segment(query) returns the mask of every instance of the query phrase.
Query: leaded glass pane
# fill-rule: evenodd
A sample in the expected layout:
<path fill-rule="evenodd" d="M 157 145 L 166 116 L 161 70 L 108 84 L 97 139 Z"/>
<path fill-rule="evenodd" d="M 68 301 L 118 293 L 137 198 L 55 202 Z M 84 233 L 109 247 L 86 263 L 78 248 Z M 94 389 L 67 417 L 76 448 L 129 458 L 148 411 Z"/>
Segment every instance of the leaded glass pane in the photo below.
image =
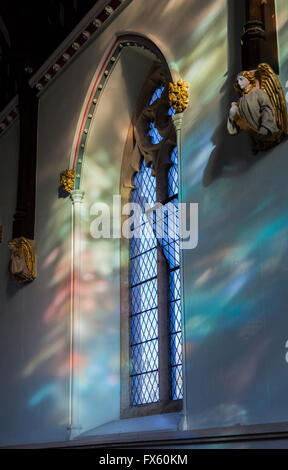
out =
<path fill-rule="evenodd" d="M 158 372 L 153 372 L 144 374 L 131 377 L 131 402 L 132 406 L 145 404 L 152 403 L 159 401 L 159 379 Z"/>
<path fill-rule="evenodd" d="M 155 90 L 149 103 L 149 107 L 150 106 L 156 101 L 157 101 L 158 98 L 159 100 L 164 90 L 164 86 L 161 86 Z"/>
<path fill-rule="evenodd" d="M 181 295 L 180 272 L 180 248 L 178 210 L 178 152 L 176 146 L 171 153 L 171 163 L 173 164 L 168 171 L 168 196 L 176 206 L 177 216 L 174 220 L 175 234 L 171 233 L 171 228 L 168 227 L 169 219 L 165 225 L 165 234 L 162 248 L 170 269 L 169 280 L 169 303 L 170 325 L 170 366 L 171 396 L 172 400 L 183 399 L 182 366 L 182 335 L 181 308 L 180 301 Z"/>
<path fill-rule="evenodd" d="M 135 175 L 134 179 L 134 183 L 135 189 L 132 193 L 130 201 L 139 204 L 144 212 L 145 208 L 145 204 L 156 204 L 156 181 L 154 176 L 152 176 L 152 169 L 146 166 L 144 159 L 141 166 L 140 172 Z"/>
<path fill-rule="evenodd" d="M 144 213 L 147 204 L 154 205 L 156 201 L 156 183 L 151 168 L 147 168 L 143 159 L 140 172 L 135 175 L 134 181 L 135 189 L 132 194 L 131 201 L 140 205 L 143 213 L 140 223 L 141 233 L 141 238 L 132 238 L 130 242 L 130 352 L 131 405 L 137 405 L 152 403 L 159 400 L 158 353 L 158 310 L 157 281 L 157 241 L 152 227 Z"/>
<path fill-rule="evenodd" d="M 162 245 L 169 243 L 169 242 L 179 238 L 179 226 L 178 207 L 178 203 L 177 198 L 163 205 L 161 205 L 153 212 L 154 216 L 155 222 L 153 226 L 154 232 L 157 238 Z M 149 221 L 151 218 L 149 216 Z"/>
<path fill-rule="evenodd" d="M 172 106 L 169 108 L 168 115 L 172 116 L 175 115 L 176 112 L 173 106 Z"/>
<path fill-rule="evenodd" d="M 169 282 L 170 286 L 169 293 L 170 301 L 176 300 L 180 299 L 180 293 L 181 295 L 180 288 L 181 288 L 180 281 L 180 270 L 178 269 L 176 270 L 172 271 L 171 270 L 169 278 L 170 277 Z"/>
<path fill-rule="evenodd" d="M 183 398 L 183 388 L 182 369 L 182 365 L 180 365 L 171 368 L 171 396 L 172 400 L 178 400 Z"/>
<path fill-rule="evenodd" d="M 130 276 L 130 282 L 131 286 L 141 283 L 150 279 L 157 276 L 157 252 L 155 248 L 135 257 L 131 259 L 130 264 L 131 275 Z"/>
<path fill-rule="evenodd" d="M 158 370 L 158 341 L 157 339 L 131 346 L 132 353 L 131 368 L 131 372 L 132 376 Z"/>
<path fill-rule="evenodd" d="M 181 309 L 180 300 L 176 300 L 178 301 L 171 301 L 169 305 L 170 307 L 170 331 L 173 332 L 177 332 L 181 331 Z"/>
<path fill-rule="evenodd" d="M 145 231 L 149 229 L 149 225 L 148 223 L 144 226 L 143 224 L 143 229 L 142 234 L 144 235 L 140 238 L 132 238 L 130 242 L 130 257 L 132 258 L 142 254 L 151 250 L 157 246 L 157 241 L 153 232 L 154 231 L 150 231 L 152 232 L 151 238 L 149 238 L 145 235 Z"/>
<path fill-rule="evenodd" d="M 171 366 L 173 366 L 178 365 L 182 363 L 182 340 L 181 331 L 177 333 L 171 334 Z"/>
<path fill-rule="evenodd" d="M 148 341 L 158 338 L 158 309 L 154 309 L 132 316 L 131 319 L 131 344 L 134 345 Z"/>
<path fill-rule="evenodd" d="M 156 180 L 152 173 L 151 168 L 147 168 L 143 159 L 140 172 L 136 173 L 134 180 L 135 189 L 132 193 L 131 201 L 140 205 L 142 210 L 141 218 L 134 223 L 135 234 L 139 234 L 139 228 L 142 234 L 141 238 L 131 238 L 130 243 L 130 353 L 131 405 L 141 405 L 159 401 L 158 311 L 157 244 L 161 249 L 168 263 L 169 275 L 169 299 L 168 303 L 169 325 L 169 334 L 170 380 L 171 386 L 170 395 L 173 401 L 183 398 L 182 369 L 182 345 L 180 296 L 181 292 L 180 279 L 180 253 L 178 207 L 178 161 L 177 146 L 171 152 L 171 166 L 168 172 L 167 186 L 169 201 L 162 210 L 156 210 Z M 153 144 L 161 143 L 162 137 L 152 121 L 148 133 Z M 159 87 L 151 97 L 150 105 L 161 97 L 164 87 Z M 173 115 L 174 111 L 171 107 L 168 114 Z M 148 206 L 153 209 L 145 215 Z"/>
<path fill-rule="evenodd" d="M 175 147 L 172 152 L 171 157 L 171 161 L 173 164 L 169 170 L 168 173 L 168 196 L 169 198 L 174 196 L 178 194 L 178 154 L 177 147 Z"/>
<path fill-rule="evenodd" d="M 175 267 L 179 266 L 180 262 L 180 253 L 179 240 L 175 240 L 168 244 L 163 246 L 163 252 L 167 260 L 170 269 L 174 269 Z"/>
<path fill-rule="evenodd" d="M 151 137 L 151 143 L 155 145 L 156 144 L 160 143 L 163 139 L 163 138 L 160 134 L 158 130 L 155 126 L 153 122 L 151 122 L 150 125 L 150 129 L 147 135 Z"/>
<path fill-rule="evenodd" d="M 157 308 L 157 279 L 153 279 L 150 281 L 148 281 L 131 288 L 131 313 L 132 315 Z"/>

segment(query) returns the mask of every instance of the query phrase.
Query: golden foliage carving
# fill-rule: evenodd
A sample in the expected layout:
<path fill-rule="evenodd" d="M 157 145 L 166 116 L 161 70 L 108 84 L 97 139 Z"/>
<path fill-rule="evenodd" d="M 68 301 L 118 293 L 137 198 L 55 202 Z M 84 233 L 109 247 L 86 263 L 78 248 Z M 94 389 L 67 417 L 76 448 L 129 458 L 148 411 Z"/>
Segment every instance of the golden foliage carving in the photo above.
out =
<path fill-rule="evenodd" d="M 73 169 L 68 169 L 70 170 L 65 170 L 61 172 L 60 177 L 60 184 L 63 185 L 64 188 L 66 192 L 71 193 L 74 187 L 75 175 L 75 170 Z"/>
<path fill-rule="evenodd" d="M 169 84 L 169 95 L 170 107 L 171 105 L 175 109 L 176 113 L 181 113 L 186 109 L 188 105 L 189 97 L 188 91 L 189 85 L 187 81 L 183 82 L 181 79 L 177 81 L 172 83 L 171 81 Z"/>
<path fill-rule="evenodd" d="M 275 113 L 276 121 L 279 128 L 284 134 L 288 135 L 288 118 L 287 111 L 286 102 L 282 88 L 278 77 L 268 63 L 260 63 L 257 68 L 259 76 L 260 88 L 264 90 L 267 94 L 273 106 Z"/>

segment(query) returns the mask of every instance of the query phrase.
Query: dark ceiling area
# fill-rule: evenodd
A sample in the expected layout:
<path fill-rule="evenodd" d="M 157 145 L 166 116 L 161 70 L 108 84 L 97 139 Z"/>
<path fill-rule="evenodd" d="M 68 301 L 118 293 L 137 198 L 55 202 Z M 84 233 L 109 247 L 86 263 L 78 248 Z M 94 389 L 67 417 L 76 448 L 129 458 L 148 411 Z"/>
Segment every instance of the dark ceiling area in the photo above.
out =
<path fill-rule="evenodd" d="M 98 0 L 48 0 L 44 1 L 32 0 L 21 2 L 14 0 L 0 0 L 0 112 L 28 81 L 33 74 L 69 34 L 91 8 L 96 4 Z"/>

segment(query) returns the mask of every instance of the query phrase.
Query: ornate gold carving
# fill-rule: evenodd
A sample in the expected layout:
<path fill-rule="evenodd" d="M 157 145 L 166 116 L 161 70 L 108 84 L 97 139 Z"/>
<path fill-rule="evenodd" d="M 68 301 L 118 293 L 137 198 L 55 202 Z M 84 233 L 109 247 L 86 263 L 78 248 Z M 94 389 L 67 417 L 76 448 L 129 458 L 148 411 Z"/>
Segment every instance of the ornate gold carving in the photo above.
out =
<path fill-rule="evenodd" d="M 35 263 L 35 256 L 33 244 L 33 240 L 29 240 L 24 237 L 20 237 L 12 240 L 8 243 L 9 248 L 11 251 L 11 257 L 9 267 L 11 278 L 20 284 L 24 284 L 32 281 L 36 278 Z"/>
<path fill-rule="evenodd" d="M 65 191 L 69 193 L 73 190 L 74 186 L 75 176 L 75 170 L 73 169 L 68 169 L 70 170 L 65 170 L 61 172 L 60 177 L 60 184 L 64 186 Z"/>
<path fill-rule="evenodd" d="M 276 120 L 278 127 L 284 134 L 288 135 L 288 118 L 287 111 L 286 102 L 282 88 L 278 77 L 270 66 L 266 63 L 259 64 L 257 69 L 259 74 L 260 88 L 266 92 L 269 97 L 274 109 L 275 113 Z"/>
<path fill-rule="evenodd" d="M 187 81 L 183 82 L 182 80 L 178 80 L 178 81 L 172 83 L 171 81 L 169 84 L 169 95 L 170 107 L 171 105 L 175 109 L 176 113 L 181 113 L 187 108 L 188 104 L 189 96 L 188 91 L 189 85 Z"/>
<path fill-rule="evenodd" d="M 269 149 L 280 143 L 285 135 L 288 135 L 288 119 L 286 103 L 283 91 L 277 75 L 268 63 L 262 63 L 258 65 L 257 70 L 240 72 L 237 76 L 234 88 L 241 96 L 238 102 L 232 102 L 227 123 L 228 132 L 232 135 L 236 134 L 241 130 L 247 131 L 251 136 L 254 154 L 260 151 Z"/>
<path fill-rule="evenodd" d="M 123 155 L 120 184 L 121 192 L 121 197 L 128 202 L 131 192 L 135 189 L 134 182 L 135 173 L 139 172 L 143 158 L 147 167 L 151 167 L 153 176 L 159 166 L 165 165 L 169 168 L 171 165 L 170 155 L 172 150 L 177 144 L 177 139 L 174 122 L 167 114 L 170 107 L 169 96 L 169 79 L 164 68 L 157 62 L 144 85 L 136 106 L 135 111 L 128 134 Z M 149 131 L 152 122 L 161 136 L 161 140 L 157 143 L 152 143 Z M 165 87 L 160 96 L 151 103 L 147 105 L 147 97 L 153 94 L 160 84 Z"/>

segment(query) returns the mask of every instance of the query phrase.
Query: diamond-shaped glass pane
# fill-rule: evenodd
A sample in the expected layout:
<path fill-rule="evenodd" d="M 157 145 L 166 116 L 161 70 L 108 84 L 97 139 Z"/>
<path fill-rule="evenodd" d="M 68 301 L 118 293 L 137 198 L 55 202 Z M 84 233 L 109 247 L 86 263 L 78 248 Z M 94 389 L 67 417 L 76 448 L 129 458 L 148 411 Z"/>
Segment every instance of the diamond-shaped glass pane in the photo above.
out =
<path fill-rule="evenodd" d="M 182 364 L 182 336 L 180 331 L 179 333 L 177 333 L 171 334 L 170 338 L 171 356 L 171 366 L 178 365 Z"/>
<path fill-rule="evenodd" d="M 156 100 L 160 98 L 164 89 L 164 86 L 161 86 L 155 90 L 149 103 L 149 106 L 151 106 Z"/>
<path fill-rule="evenodd" d="M 177 147 L 175 147 L 172 152 L 171 157 L 171 161 L 173 164 L 169 170 L 168 173 L 168 197 L 172 197 L 177 194 L 178 194 L 178 154 Z"/>
<path fill-rule="evenodd" d="M 164 239 L 161 243 L 169 243 L 170 239 L 174 240 L 179 238 L 179 230 L 178 207 L 178 202 L 176 199 L 171 201 L 164 205 L 159 205 L 153 212 L 154 217 L 153 224 L 153 228 L 156 235 L 158 239 Z M 152 221 L 152 217 L 147 218 L 151 224 Z"/>
<path fill-rule="evenodd" d="M 149 226 L 149 225 L 145 223 L 145 227 L 143 227 L 143 232 L 141 233 L 144 235 L 140 238 L 132 238 L 130 241 L 130 258 L 133 258 L 146 252 L 154 248 L 156 248 L 157 244 L 157 242 L 156 238 L 152 232 L 152 234 L 151 238 L 145 236 L 146 226 L 147 225 L 147 230 Z"/>
<path fill-rule="evenodd" d="M 167 245 L 163 245 L 163 252 L 168 262 L 170 269 L 174 269 L 175 267 L 179 266 L 180 262 L 180 257 L 179 240 L 177 240 Z"/>
<path fill-rule="evenodd" d="M 150 123 L 150 128 L 148 134 L 151 138 L 151 143 L 155 145 L 156 144 L 160 143 L 163 139 L 163 138 L 160 134 L 158 130 L 155 126 L 153 122 Z"/>
<path fill-rule="evenodd" d="M 139 204 L 144 212 L 145 210 L 145 204 L 156 204 L 156 180 L 152 173 L 152 169 L 146 166 L 144 159 L 141 166 L 140 172 L 135 174 L 134 181 L 135 190 L 132 193 L 130 202 Z"/>
<path fill-rule="evenodd" d="M 176 400 L 183 399 L 183 387 L 182 370 L 182 366 L 180 365 L 171 368 L 171 396 L 172 400 Z"/>
<path fill-rule="evenodd" d="M 137 286 L 131 288 L 131 315 L 144 312 L 152 309 L 157 308 L 157 279 L 153 279 Z"/>
<path fill-rule="evenodd" d="M 181 309 L 180 300 L 176 300 L 169 303 L 170 317 L 170 331 L 171 333 L 180 332 L 182 327 L 181 318 Z"/>
<path fill-rule="evenodd" d="M 171 153 L 170 157 L 171 161 L 174 165 L 178 165 L 178 151 L 177 146 L 175 146 Z"/>
<path fill-rule="evenodd" d="M 172 116 L 175 115 L 176 111 L 172 105 L 169 109 L 168 114 L 168 115 Z"/>
<path fill-rule="evenodd" d="M 138 256 L 131 259 L 130 264 L 130 285 L 133 286 L 157 276 L 157 252 L 156 248 L 146 252 Z"/>
<path fill-rule="evenodd" d="M 181 270 L 177 269 L 174 271 L 170 272 L 169 279 L 169 301 L 178 300 L 181 298 L 181 292 L 180 275 L 180 271 Z"/>
<path fill-rule="evenodd" d="M 131 345 L 134 345 L 148 341 L 158 338 L 158 311 L 159 310 L 156 309 L 136 315 L 131 317 Z"/>
<path fill-rule="evenodd" d="M 157 289 L 157 241 L 153 229 L 149 223 L 145 214 L 146 207 L 156 204 L 156 181 L 151 168 L 147 168 L 143 159 L 140 172 L 135 175 L 134 181 L 135 189 L 132 194 L 131 201 L 140 205 L 142 212 L 142 217 L 137 230 L 137 221 L 134 225 L 135 233 L 139 238 L 131 238 L 130 243 L 130 311 L 131 315 L 130 324 L 130 342 L 131 354 L 130 358 L 131 374 L 131 401 L 133 405 L 149 403 L 158 401 L 159 397 L 158 362 L 158 311 L 157 306 L 158 302 Z"/>
<path fill-rule="evenodd" d="M 131 402 L 132 406 L 145 404 L 157 402 L 159 401 L 159 377 L 158 372 L 147 373 L 147 374 L 132 376 L 131 379 Z"/>
<path fill-rule="evenodd" d="M 152 218 L 149 216 L 150 225 L 153 225 L 153 230 L 162 249 L 164 255 L 168 262 L 170 269 L 173 269 L 180 265 L 180 250 L 179 229 L 178 206 L 178 200 L 174 199 L 166 204 L 166 206 L 160 205 L 153 211 L 154 219 L 153 223 L 151 223 Z"/>
<path fill-rule="evenodd" d="M 158 370 L 158 340 L 153 340 L 138 344 L 134 346 L 131 346 L 131 374 L 136 375 Z"/>

